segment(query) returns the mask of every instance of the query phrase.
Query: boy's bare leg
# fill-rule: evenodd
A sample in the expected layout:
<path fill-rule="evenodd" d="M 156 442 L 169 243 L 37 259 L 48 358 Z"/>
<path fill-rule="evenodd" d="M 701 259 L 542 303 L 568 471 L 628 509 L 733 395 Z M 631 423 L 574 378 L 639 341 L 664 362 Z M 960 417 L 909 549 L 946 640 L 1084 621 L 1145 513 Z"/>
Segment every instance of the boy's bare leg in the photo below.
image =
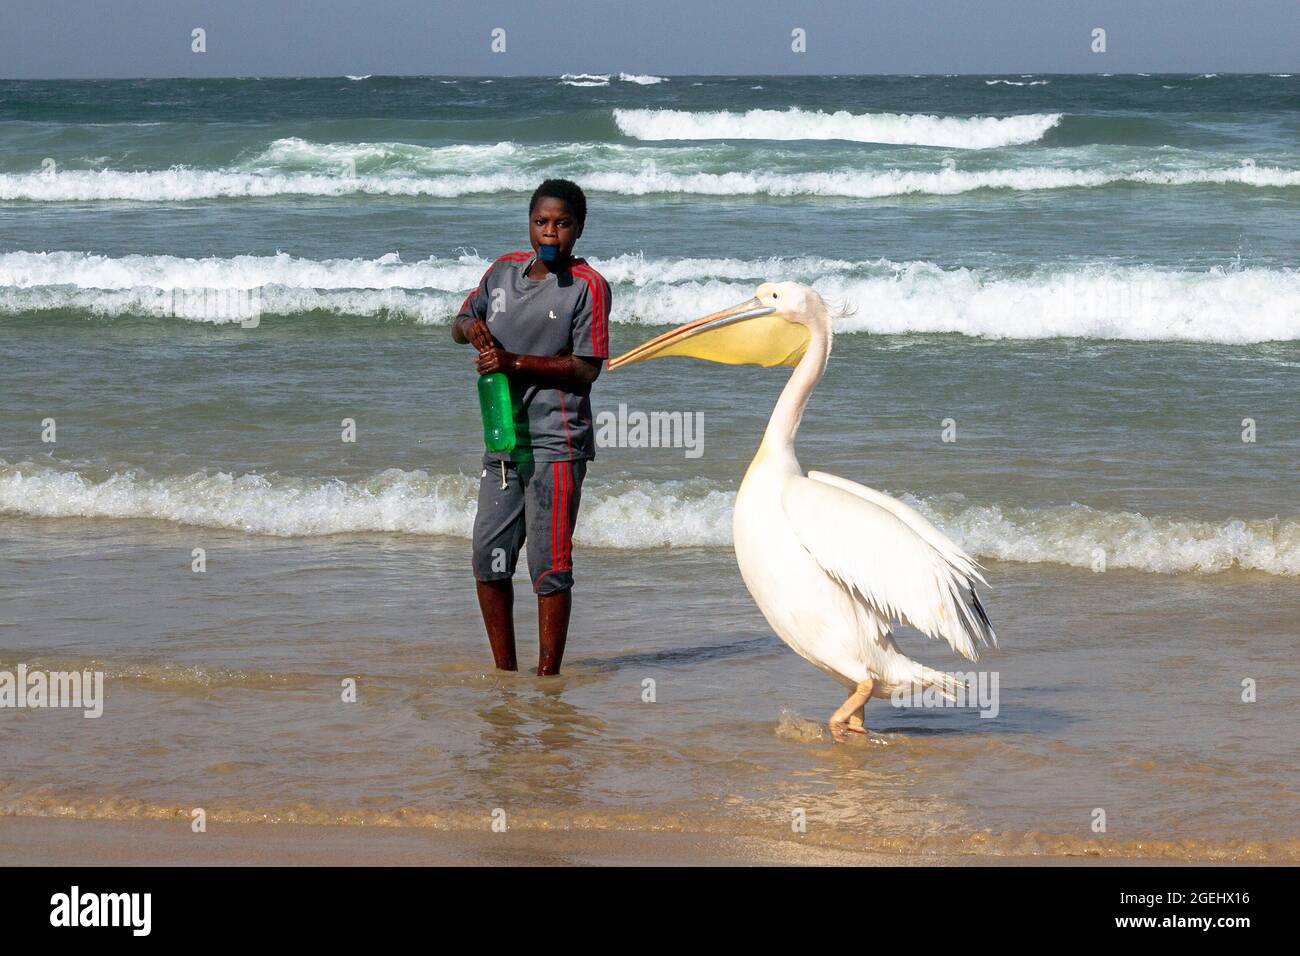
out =
<path fill-rule="evenodd" d="M 496 666 L 499 670 L 517 671 L 516 650 L 513 611 L 513 582 L 509 579 L 492 581 L 476 581 L 477 596 Z"/>
<path fill-rule="evenodd" d="M 540 647 L 537 676 L 551 676 L 559 673 L 566 642 L 571 609 L 571 590 L 567 589 L 556 593 L 538 596 L 539 639 Z"/>

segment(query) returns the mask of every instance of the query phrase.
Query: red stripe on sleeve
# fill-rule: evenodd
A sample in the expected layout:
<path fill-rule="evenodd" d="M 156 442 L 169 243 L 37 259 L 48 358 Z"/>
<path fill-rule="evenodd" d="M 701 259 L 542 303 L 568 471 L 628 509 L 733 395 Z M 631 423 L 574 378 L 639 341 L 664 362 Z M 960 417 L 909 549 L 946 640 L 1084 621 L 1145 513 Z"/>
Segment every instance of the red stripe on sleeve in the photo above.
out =
<path fill-rule="evenodd" d="M 571 270 L 587 282 L 592 300 L 592 349 L 595 357 L 608 358 L 608 313 L 605 295 L 605 283 L 602 277 L 588 266 L 576 266 Z"/>
<path fill-rule="evenodd" d="M 457 315 L 464 313 L 468 307 L 471 299 L 483 289 L 487 278 L 495 264 L 495 261 L 484 273 L 477 287 L 467 295 Z M 529 253 L 521 251 L 515 251 L 498 257 L 496 262 L 504 261 L 524 261 L 529 257 Z"/>

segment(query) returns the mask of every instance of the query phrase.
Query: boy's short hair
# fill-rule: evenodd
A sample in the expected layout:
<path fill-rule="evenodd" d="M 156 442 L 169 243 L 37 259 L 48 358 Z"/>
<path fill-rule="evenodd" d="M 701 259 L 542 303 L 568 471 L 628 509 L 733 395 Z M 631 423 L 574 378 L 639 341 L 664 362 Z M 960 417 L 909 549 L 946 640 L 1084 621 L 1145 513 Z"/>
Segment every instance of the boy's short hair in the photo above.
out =
<path fill-rule="evenodd" d="M 564 179 L 547 179 L 535 190 L 530 201 L 529 210 L 530 215 L 541 198 L 556 198 L 566 203 L 580 226 L 584 225 L 587 211 L 587 202 L 583 190 L 574 182 Z"/>

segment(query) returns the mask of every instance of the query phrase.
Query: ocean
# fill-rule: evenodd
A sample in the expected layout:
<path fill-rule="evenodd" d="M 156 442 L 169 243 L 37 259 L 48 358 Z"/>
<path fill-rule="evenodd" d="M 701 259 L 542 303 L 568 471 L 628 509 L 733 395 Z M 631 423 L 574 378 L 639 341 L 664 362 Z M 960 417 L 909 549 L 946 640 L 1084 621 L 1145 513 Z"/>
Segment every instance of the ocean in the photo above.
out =
<path fill-rule="evenodd" d="M 488 829 L 502 810 L 514 829 L 726 832 L 896 852 L 1300 861 L 1300 663 L 1300 77 L 1284 75 L 665 77 L 604 74 L 532 78 L 447 77 L 0 82 L 0 669 L 103 670 L 105 711 L 0 709 L 0 815 L 207 819 Z M 592 391 L 598 422 L 662 412 L 699 427 L 651 448 L 604 443 L 588 473 L 576 534 L 574 618 L 562 677 L 494 673 L 474 596 L 468 553 L 482 449 L 471 351 L 450 341 L 449 320 L 494 257 L 527 246 L 527 197 L 546 176 L 574 178 L 588 193 L 590 215 L 578 249 L 612 284 L 611 355 L 691 319 L 750 297 L 760 281 L 803 281 L 840 309 L 828 372 L 809 404 L 798 443 L 801 464 L 867 484 L 911 502 L 985 566 L 1001 648 L 972 666 L 904 627 L 901 649 L 935 667 L 997 675 L 998 712 L 868 704 L 869 739 L 834 746 L 823 725 L 844 691 L 775 638 L 742 585 L 730 547 L 730 504 L 787 373 L 675 360 L 604 373 Z M 535 610 L 522 568 L 516 584 L 521 667 L 535 656 Z"/>

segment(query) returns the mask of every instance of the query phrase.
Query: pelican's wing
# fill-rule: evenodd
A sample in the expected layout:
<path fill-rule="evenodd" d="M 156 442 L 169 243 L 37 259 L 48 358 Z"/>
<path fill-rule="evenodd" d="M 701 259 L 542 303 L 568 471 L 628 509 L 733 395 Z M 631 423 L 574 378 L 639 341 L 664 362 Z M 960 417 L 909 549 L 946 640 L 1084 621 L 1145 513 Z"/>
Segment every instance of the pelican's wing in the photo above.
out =
<path fill-rule="evenodd" d="M 806 477 L 851 493 L 892 513 L 941 554 L 948 561 L 970 578 L 988 586 L 981 572 L 981 567 L 919 512 L 902 502 L 867 486 L 827 473 L 812 471 Z"/>
<path fill-rule="evenodd" d="M 996 647 L 996 637 L 974 589 L 974 580 L 983 581 L 973 561 L 914 510 L 876 491 L 818 472 L 808 477 L 796 476 L 787 481 L 782 493 L 782 505 L 800 542 L 826 572 L 886 619 L 905 622 L 933 638 L 942 638 L 958 653 L 972 661 L 979 659 L 976 641 Z"/>

